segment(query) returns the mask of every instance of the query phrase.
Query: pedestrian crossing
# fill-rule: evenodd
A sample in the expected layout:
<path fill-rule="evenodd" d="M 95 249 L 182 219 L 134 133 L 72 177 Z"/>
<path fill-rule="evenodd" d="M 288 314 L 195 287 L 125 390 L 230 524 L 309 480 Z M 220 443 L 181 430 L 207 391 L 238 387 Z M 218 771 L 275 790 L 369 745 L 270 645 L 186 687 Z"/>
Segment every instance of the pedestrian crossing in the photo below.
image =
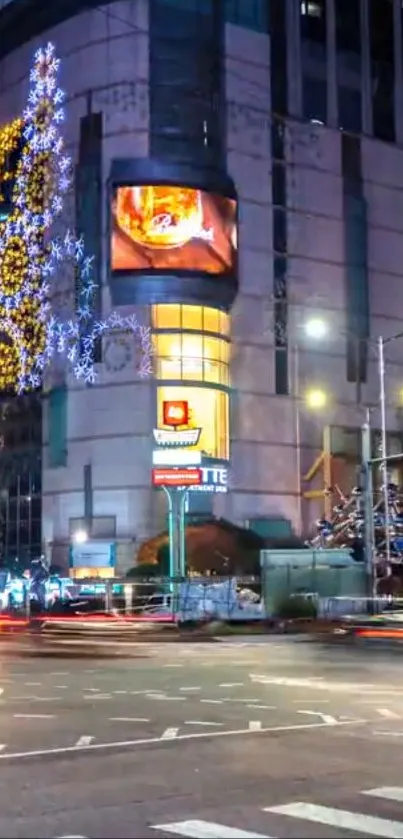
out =
<path fill-rule="evenodd" d="M 361 799 L 364 812 L 351 810 L 304 801 L 293 801 L 283 804 L 265 807 L 258 810 L 260 826 L 263 819 L 269 833 L 256 832 L 233 824 L 225 824 L 196 818 L 152 825 L 152 829 L 161 835 L 183 837 L 187 839 L 276 839 L 288 839 L 295 836 L 302 837 L 313 836 L 313 826 L 318 824 L 322 836 L 330 835 L 340 837 L 353 835 L 371 837 L 382 837 L 386 839 L 403 839 L 403 809 L 402 820 L 371 814 L 365 811 L 368 800 L 376 803 L 382 801 L 392 806 L 403 804 L 403 787 L 378 787 L 371 789 L 360 790 L 358 796 L 366 796 Z M 332 834 L 325 834 L 326 829 L 330 829 Z M 295 824 L 300 832 L 295 833 Z"/>

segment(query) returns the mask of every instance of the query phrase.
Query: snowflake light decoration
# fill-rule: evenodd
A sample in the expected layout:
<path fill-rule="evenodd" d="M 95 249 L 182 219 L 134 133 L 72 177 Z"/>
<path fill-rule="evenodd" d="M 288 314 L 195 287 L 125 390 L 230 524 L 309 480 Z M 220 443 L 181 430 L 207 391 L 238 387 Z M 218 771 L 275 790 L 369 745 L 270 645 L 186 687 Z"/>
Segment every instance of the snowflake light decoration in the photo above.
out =
<path fill-rule="evenodd" d="M 36 52 L 30 76 L 30 92 L 22 120 L 16 120 L 6 133 L 3 145 L 3 157 L 9 152 L 22 129 L 23 146 L 15 177 L 12 212 L 5 221 L 0 222 L 0 390 L 14 388 L 18 393 L 41 385 L 44 370 L 55 354 L 64 354 L 77 378 L 91 384 L 95 379 L 94 355 L 95 345 L 104 333 L 114 330 L 131 332 L 139 338 L 141 350 L 139 376 L 147 376 L 151 371 L 152 346 L 150 328 L 140 326 L 135 316 L 125 317 L 113 312 L 106 320 L 93 322 L 94 293 L 97 287 L 92 275 L 93 257 L 86 255 L 83 238 L 78 239 L 69 232 L 62 238 L 51 240 L 52 226 L 65 207 L 63 199 L 71 184 L 71 161 L 65 151 L 60 127 L 66 118 L 63 104 L 65 96 L 57 81 L 60 62 L 56 57 L 54 45 L 50 43 Z M 52 279 L 66 260 L 74 263 L 80 286 L 80 306 L 74 319 L 63 322 L 52 314 L 50 299 Z"/>

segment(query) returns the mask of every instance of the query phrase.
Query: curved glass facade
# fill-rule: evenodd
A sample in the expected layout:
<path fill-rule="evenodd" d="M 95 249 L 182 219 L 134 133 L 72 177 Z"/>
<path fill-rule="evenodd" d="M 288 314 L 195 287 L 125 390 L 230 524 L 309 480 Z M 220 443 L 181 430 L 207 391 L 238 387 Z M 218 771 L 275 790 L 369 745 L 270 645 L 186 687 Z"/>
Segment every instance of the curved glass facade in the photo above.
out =
<path fill-rule="evenodd" d="M 157 427 L 163 426 L 163 407 L 165 402 L 185 401 L 189 408 L 189 425 L 201 429 L 199 446 L 204 457 L 222 460 L 229 460 L 229 372 L 230 350 L 229 330 L 230 320 L 227 314 L 211 307 L 162 305 L 152 307 L 152 319 L 155 360 L 155 376 L 157 380 Z"/>

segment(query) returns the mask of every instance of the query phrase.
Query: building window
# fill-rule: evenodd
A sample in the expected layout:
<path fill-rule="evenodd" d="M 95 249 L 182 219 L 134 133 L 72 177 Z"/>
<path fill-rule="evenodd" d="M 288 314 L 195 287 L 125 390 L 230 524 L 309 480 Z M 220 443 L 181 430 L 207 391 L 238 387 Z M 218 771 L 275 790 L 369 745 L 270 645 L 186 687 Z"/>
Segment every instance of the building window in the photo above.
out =
<path fill-rule="evenodd" d="M 361 27 L 360 0 L 335 0 L 336 32 L 336 45 L 338 51 L 348 53 L 361 54 Z"/>
<path fill-rule="evenodd" d="M 269 25 L 268 16 L 268 0 L 225 0 L 225 20 L 229 23 L 260 32 L 267 33 Z"/>
<path fill-rule="evenodd" d="M 221 86 L 222 82 L 222 52 L 221 47 L 224 21 L 212 0 L 190 0 L 186 2 L 162 0 L 155 0 L 150 4 L 150 34 L 149 72 L 150 84 L 150 154 L 202 165 L 216 165 L 220 162 L 223 151 L 222 138 Z"/>
<path fill-rule="evenodd" d="M 49 394 L 48 403 L 49 455 L 49 467 L 53 468 L 56 467 L 65 466 L 67 462 L 67 389 L 63 387 L 53 389 Z"/>
<path fill-rule="evenodd" d="M 304 76 L 303 81 L 303 113 L 304 117 L 314 122 L 325 124 L 327 119 L 327 84 L 325 79 L 315 78 Z"/>
<path fill-rule="evenodd" d="M 338 88 L 338 95 L 339 127 L 343 130 L 358 134 L 361 132 L 361 127 L 362 123 L 361 116 L 361 90 L 347 87 L 340 85 Z"/>
<path fill-rule="evenodd" d="M 392 142 L 395 140 L 394 107 L 394 65 L 393 8 L 391 0 L 370 0 L 370 46 L 372 89 L 373 126 L 374 136 L 380 139 Z"/>
<path fill-rule="evenodd" d="M 212 383 L 228 387 L 229 383 L 229 359 L 230 345 L 227 340 L 200 333 L 173 332 L 165 333 L 159 332 L 154 335 L 155 369 L 155 375 L 158 380 L 186 380 Z"/>
<path fill-rule="evenodd" d="M 188 330 L 204 332 L 211 332 L 228 337 L 230 333 L 230 316 L 226 313 L 214 308 L 189 305 L 166 304 L 152 306 L 152 323 L 153 329 L 162 330 L 172 329 L 183 330 Z"/>
<path fill-rule="evenodd" d="M 301 0 L 300 8 L 301 12 L 301 31 L 303 39 L 321 43 L 326 43 L 326 0 Z"/>
<path fill-rule="evenodd" d="M 190 427 L 201 428 L 201 433 L 198 447 L 206 457 L 224 460 L 229 460 L 229 393 L 218 389 L 193 386 L 157 386 L 157 424 L 159 428 L 163 427 L 163 403 L 167 401 L 187 401 L 189 408 Z"/>

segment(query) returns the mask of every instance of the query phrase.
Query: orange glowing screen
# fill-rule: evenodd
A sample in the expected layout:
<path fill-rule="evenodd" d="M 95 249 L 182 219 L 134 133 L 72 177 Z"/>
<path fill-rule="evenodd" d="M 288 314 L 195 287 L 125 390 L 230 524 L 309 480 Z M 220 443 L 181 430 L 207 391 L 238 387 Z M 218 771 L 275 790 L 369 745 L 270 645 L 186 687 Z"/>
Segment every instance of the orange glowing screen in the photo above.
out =
<path fill-rule="evenodd" d="M 189 419 L 189 412 L 188 403 L 183 400 L 178 401 L 163 401 L 163 424 L 172 427 L 183 426 L 188 425 Z"/>
<path fill-rule="evenodd" d="M 227 197 L 187 187 L 154 185 L 141 186 L 118 186 L 112 200 L 111 271 L 183 270 L 197 271 L 215 274 L 226 274 L 234 271 L 237 246 L 236 201 Z"/>

